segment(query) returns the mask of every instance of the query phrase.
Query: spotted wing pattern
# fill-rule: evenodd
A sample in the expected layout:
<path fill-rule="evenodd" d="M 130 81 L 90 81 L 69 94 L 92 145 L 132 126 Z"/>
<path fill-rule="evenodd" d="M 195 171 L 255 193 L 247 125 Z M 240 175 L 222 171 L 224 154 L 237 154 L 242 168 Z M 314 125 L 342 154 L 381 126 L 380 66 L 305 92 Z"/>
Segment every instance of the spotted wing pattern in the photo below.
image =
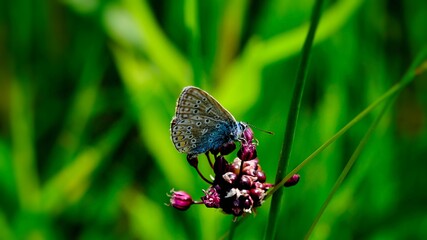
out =
<path fill-rule="evenodd" d="M 198 154 L 206 152 L 212 149 L 217 149 L 224 144 L 235 139 L 238 124 L 233 116 L 210 95 L 206 92 L 196 87 L 185 87 L 177 101 L 176 110 L 176 114 L 171 123 L 171 135 L 172 141 L 179 152 L 190 154 Z"/>

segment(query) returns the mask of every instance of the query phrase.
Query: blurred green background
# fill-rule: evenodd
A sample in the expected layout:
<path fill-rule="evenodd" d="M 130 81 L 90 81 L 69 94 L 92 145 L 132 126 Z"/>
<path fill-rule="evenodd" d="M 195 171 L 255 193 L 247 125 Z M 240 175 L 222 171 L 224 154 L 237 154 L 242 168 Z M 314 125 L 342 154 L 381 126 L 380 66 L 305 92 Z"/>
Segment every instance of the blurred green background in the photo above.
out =
<path fill-rule="evenodd" d="M 115 1 L 79 0 L 45 1 L 17 0 L 0 1 L 0 239 L 218 239 L 228 231 L 233 218 L 202 206 L 193 206 L 184 213 L 164 205 L 169 201 L 166 194 L 170 189 L 185 190 L 197 200 L 208 187 L 175 149 L 169 138 L 169 124 L 174 112 L 175 102 L 183 86 L 196 85 L 211 93 L 238 119 L 276 133 L 271 136 L 255 129 L 255 136 L 259 140 L 258 155 L 269 182 L 273 181 L 282 144 L 284 128 L 301 48 L 308 26 L 313 1 L 259 1 L 129 0 Z M 314 45 L 289 170 L 300 162 L 399 79 L 426 42 L 427 1 L 384 1 L 341 0 L 327 1 Z M 335 196 L 312 235 L 312 239 L 421 239 L 427 237 L 427 177 L 427 131 L 426 127 L 427 81 L 424 73 L 402 92 L 385 116 L 341 188 Z M 300 239 L 304 236 L 337 177 L 377 113 L 377 109 L 300 171 L 301 181 L 296 187 L 286 189 L 279 220 L 278 239 Z M 235 239 L 263 238 L 268 216 L 270 198 L 257 212 L 256 217 L 251 216 L 236 230 Z M 205 161 L 200 162 L 205 175 L 211 174 Z"/>

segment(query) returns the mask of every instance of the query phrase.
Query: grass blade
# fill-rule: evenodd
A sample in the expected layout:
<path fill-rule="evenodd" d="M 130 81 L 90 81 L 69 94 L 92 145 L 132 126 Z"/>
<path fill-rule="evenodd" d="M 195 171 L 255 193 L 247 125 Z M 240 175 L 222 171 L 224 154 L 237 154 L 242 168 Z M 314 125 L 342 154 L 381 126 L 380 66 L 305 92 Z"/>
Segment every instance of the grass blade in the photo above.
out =
<path fill-rule="evenodd" d="M 314 6 L 311 19 L 311 24 L 305 41 L 303 47 L 301 61 L 298 70 L 291 104 L 288 116 L 281 154 L 276 174 L 276 182 L 280 182 L 283 177 L 286 170 L 291 152 L 296 127 L 296 123 L 301 103 L 306 76 L 307 68 L 310 55 L 310 50 L 314 40 L 316 30 L 320 19 L 323 2 L 323 0 L 317 0 Z M 276 223 L 280 207 L 280 203 L 282 199 L 283 192 L 280 189 L 273 197 L 269 214 L 269 218 L 265 235 L 265 239 L 273 239 L 276 231 Z"/>
<path fill-rule="evenodd" d="M 337 191 L 342 184 L 345 178 L 347 177 L 350 170 L 353 166 L 355 162 L 360 155 L 363 149 L 385 113 L 388 108 L 392 103 L 395 99 L 396 95 L 392 98 L 389 98 L 385 105 L 362 139 L 350 158 L 334 185 L 327 197 L 324 203 L 316 216 L 305 237 L 307 240 L 311 235 L 313 231 L 330 202 Z M 410 79 L 413 79 L 414 76 L 413 73 L 417 74 L 417 72 L 422 68 L 415 68 L 417 65 L 417 60 L 411 69 L 410 69 L 401 82 L 404 83 L 409 83 Z M 422 59 L 422 57 L 421 57 L 417 59 Z"/>
<path fill-rule="evenodd" d="M 416 59 L 413 63 L 410 68 L 401 81 L 397 83 L 392 87 L 385 93 L 367 107 L 348 123 L 334 135 L 324 143 L 309 156 L 296 167 L 288 173 L 286 177 L 282 179 L 279 183 L 276 183 L 276 187 L 270 190 L 267 197 L 268 197 L 280 189 L 283 184 L 306 165 L 309 162 L 327 147 L 363 118 L 381 103 L 402 90 L 405 87 L 413 80 L 416 75 L 418 75 L 427 70 L 425 60 L 427 57 L 427 47 L 425 47 L 420 53 Z"/>
<path fill-rule="evenodd" d="M 344 180 L 347 176 L 350 170 L 359 156 L 369 139 L 372 134 L 378 125 L 384 114 L 392 101 L 388 101 L 379 114 L 368 130 L 350 158 L 340 175 L 336 181 L 332 189 L 324 203 L 315 218 L 312 224 L 305 237 L 305 240 L 309 238 L 318 222 L 329 204 L 332 198 L 335 194 L 338 189 L 342 184 Z"/>

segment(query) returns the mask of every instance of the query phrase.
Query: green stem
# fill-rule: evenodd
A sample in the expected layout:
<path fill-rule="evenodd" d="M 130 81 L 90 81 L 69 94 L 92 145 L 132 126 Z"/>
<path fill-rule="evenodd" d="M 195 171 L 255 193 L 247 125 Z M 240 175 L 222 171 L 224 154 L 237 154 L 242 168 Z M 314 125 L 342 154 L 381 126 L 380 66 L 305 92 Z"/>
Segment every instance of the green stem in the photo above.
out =
<path fill-rule="evenodd" d="M 400 82 L 397 83 L 361 112 L 346 125 L 322 145 L 291 171 L 288 173 L 286 177 L 276 184 L 274 188 L 270 190 L 266 198 L 270 197 L 275 192 L 282 188 L 281 186 L 295 174 L 300 170 L 309 162 L 321 152 L 349 129 L 363 118 L 381 103 L 400 91 L 410 83 L 414 78 L 418 74 L 420 74 L 427 69 L 423 64 L 422 66 L 423 60 L 427 58 L 427 47 L 425 47 L 420 53 Z"/>
<path fill-rule="evenodd" d="M 284 137 L 282 149 L 276 175 L 276 182 L 279 182 L 283 177 L 287 167 L 289 160 L 293 143 L 297 121 L 303 93 L 310 54 L 310 50 L 314 40 L 316 30 L 320 19 L 323 2 L 323 0 L 317 0 L 314 6 L 311 19 L 311 23 L 302 51 L 302 58 L 298 69 L 293 96 L 289 111 L 285 134 Z M 270 210 L 265 239 L 271 239 L 275 236 L 277 219 L 280 208 L 280 204 L 283 193 L 282 191 L 278 191 L 273 197 Z"/>
<path fill-rule="evenodd" d="M 319 211 L 305 237 L 305 240 L 309 238 L 314 229 L 330 202 L 332 198 L 335 194 L 338 189 L 342 184 L 342 183 L 347 176 L 350 170 L 359 156 L 369 139 L 373 132 L 376 128 L 383 116 L 386 111 L 392 102 L 390 98 L 387 103 L 383 108 L 375 120 L 372 124 L 355 150 L 347 163 L 345 167 L 336 181 L 332 189 L 324 203 Z"/>

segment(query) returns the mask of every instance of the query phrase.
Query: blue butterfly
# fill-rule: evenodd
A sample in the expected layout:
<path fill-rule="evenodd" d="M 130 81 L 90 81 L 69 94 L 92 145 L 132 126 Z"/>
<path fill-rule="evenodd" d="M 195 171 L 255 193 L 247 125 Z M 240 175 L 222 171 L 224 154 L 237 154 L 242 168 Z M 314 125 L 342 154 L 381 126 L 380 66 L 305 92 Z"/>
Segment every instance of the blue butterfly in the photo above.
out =
<path fill-rule="evenodd" d="M 231 113 L 227 111 L 224 107 L 208 93 L 196 87 L 188 86 L 183 89 L 177 101 L 176 108 L 176 112 L 171 122 L 171 138 L 173 143 L 178 151 L 190 155 L 196 155 L 207 152 L 211 150 L 216 150 L 227 143 L 237 141 L 242 139 L 242 135 L 248 124 L 241 122 L 237 122 Z"/>

